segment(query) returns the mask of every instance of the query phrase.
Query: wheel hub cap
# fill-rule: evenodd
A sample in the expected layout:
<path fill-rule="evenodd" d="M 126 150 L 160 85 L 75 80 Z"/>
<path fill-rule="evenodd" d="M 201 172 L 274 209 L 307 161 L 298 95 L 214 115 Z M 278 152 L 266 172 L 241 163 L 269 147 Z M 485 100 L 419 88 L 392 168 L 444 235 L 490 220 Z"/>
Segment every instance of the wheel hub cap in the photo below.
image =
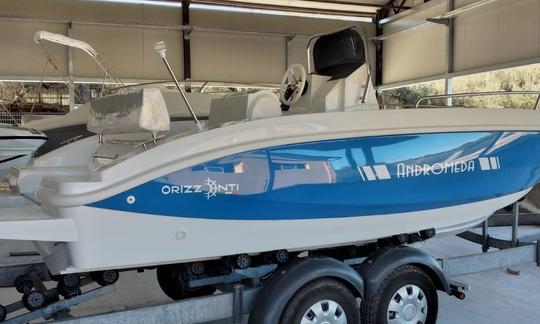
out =
<path fill-rule="evenodd" d="M 424 324 L 427 318 L 428 310 L 427 299 L 422 289 L 415 285 L 406 285 L 397 290 L 392 297 L 389 303 L 387 313 L 387 319 L 388 323 L 403 324 Z"/>
<path fill-rule="evenodd" d="M 345 313 L 342 307 L 337 303 L 331 300 L 324 300 L 316 303 L 309 307 L 302 318 L 300 324 L 347 324 L 347 318 Z"/>

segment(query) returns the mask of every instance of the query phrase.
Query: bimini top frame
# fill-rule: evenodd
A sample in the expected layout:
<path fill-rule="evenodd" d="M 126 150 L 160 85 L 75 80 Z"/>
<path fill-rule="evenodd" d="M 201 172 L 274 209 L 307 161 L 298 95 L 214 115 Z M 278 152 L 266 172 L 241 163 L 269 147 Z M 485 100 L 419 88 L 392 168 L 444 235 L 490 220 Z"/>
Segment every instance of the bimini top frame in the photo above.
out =
<path fill-rule="evenodd" d="M 72 83 L 65 79 L 63 75 L 60 73 L 54 57 L 50 51 L 44 46 L 43 41 L 48 41 L 54 43 L 63 45 L 81 50 L 88 54 L 105 73 L 105 78 L 110 78 L 119 87 L 123 87 L 119 90 L 122 92 L 126 91 L 124 83 L 116 74 L 104 61 L 94 48 L 86 42 L 68 37 L 60 34 L 51 33 L 46 31 L 37 31 L 34 36 L 35 43 L 39 45 L 46 58 L 66 84 L 71 88 L 72 87 Z"/>

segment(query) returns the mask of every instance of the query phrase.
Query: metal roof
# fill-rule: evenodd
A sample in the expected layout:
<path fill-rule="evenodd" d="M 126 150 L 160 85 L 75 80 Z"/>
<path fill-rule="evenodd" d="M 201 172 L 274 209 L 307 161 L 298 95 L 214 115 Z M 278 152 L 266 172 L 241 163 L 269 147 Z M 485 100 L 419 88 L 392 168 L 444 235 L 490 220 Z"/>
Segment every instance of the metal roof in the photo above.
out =
<path fill-rule="evenodd" d="M 191 0 L 190 2 L 196 4 L 204 4 L 225 6 L 247 8 L 297 12 L 336 15 L 340 15 L 364 17 L 374 18 L 376 14 L 377 10 L 384 8 L 394 10 L 394 13 L 410 8 L 405 0 L 372 0 Z M 172 2 L 183 2 L 180 0 L 168 0 Z"/>

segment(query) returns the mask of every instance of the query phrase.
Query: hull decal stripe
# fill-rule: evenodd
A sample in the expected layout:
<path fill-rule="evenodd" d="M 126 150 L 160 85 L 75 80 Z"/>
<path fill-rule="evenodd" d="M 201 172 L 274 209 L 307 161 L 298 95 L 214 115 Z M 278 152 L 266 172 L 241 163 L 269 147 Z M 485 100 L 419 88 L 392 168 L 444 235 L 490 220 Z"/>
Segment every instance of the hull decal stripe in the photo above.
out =
<path fill-rule="evenodd" d="M 292 144 L 238 153 L 175 171 L 89 205 L 91 207 L 137 213 L 175 217 L 232 220 L 292 220 L 354 217 L 395 214 L 436 209 L 483 201 L 519 192 L 537 184 L 540 179 L 540 155 L 529 153 L 540 150 L 540 132 L 507 132 L 495 131 L 491 132 L 434 133 L 428 134 L 376 136 Z"/>

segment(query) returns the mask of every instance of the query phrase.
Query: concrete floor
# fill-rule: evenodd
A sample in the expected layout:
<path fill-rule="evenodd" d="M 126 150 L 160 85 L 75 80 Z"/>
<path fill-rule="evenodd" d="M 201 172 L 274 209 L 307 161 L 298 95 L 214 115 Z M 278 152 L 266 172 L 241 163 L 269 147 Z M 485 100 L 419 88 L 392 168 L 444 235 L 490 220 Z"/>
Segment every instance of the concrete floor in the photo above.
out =
<path fill-rule="evenodd" d="M 511 275 L 504 269 L 499 269 L 451 278 L 470 285 L 470 291 L 466 292 L 466 299 L 462 301 L 439 292 L 439 311 L 438 324 L 473 323 L 477 324 L 486 323 L 512 323 L 527 324 L 540 323 L 540 268 L 533 264 L 522 264 L 511 269 L 520 271 L 520 275 Z M 456 237 L 447 237 L 427 241 L 420 247 L 424 250 L 437 258 L 448 258 L 457 256 L 473 254 L 482 252 L 480 246 Z M 490 233 L 493 237 L 507 239 L 511 234 L 510 228 L 490 228 Z M 529 226 L 520 228 L 520 235 L 529 235 L 539 231 L 538 227 Z"/>
<path fill-rule="evenodd" d="M 439 319 L 438 324 L 473 323 L 477 324 L 486 323 L 512 323 L 527 324 L 540 323 L 540 269 L 534 264 L 527 264 L 512 268 L 520 270 L 520 275 L 510 275 L 503 269 L 489 271 L 455 278 L 463 282 L 469 283 L 471 288 L 464 301 L 439 293 L 440 300 Z"/>
<path fill-rule="evenodd" d="M 534 264 L 524 264 L 513 268 L 520 271 L 519 275 L 508 274 L 505 269 L 501 269 L 453 278 L 470 284 L 471 289 L 467 294 L 466 300 L 461 301 L 440 293 L 439 324 L 470 323 L 540 323 L 540 269 Z M 166 296 L 160 290 L 155 279 L 155 271 L 147 271 L 143 273 L 130 272 L 122 274 L 115 291 L 99 299 L 74 307 L 72 315 L 85 315 L 115 311 L 170 302 Z M 417 246 L 438 258 L 446 258 L 461 255 L 480 253 L 480 246 L 452 236 L 430 240 Z M 0 303 L 6 304 L 21 297 L 14 289 L 2 288 L 0 292 Z M 504 228 L 498 228 L 492 234 L 499 237 L 507 237 L 510 229 Z M 528 234 L 539 229 L 534 227 L 523 228 L 521 233 Z"/>

